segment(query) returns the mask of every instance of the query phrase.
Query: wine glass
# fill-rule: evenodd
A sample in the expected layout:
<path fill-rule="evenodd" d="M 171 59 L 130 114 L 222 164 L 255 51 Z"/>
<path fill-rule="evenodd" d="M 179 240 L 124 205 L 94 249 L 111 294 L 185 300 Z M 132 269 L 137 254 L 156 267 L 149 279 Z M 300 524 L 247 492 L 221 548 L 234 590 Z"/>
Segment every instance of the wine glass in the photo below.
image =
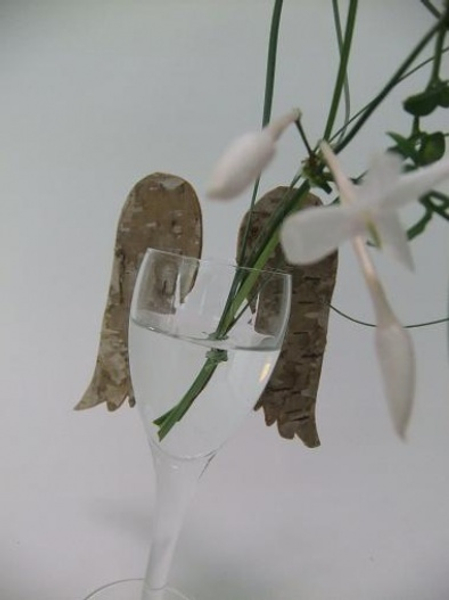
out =
<path fill-rule="evenodd" d="M 193 258 L 149 248 L 144 257 L 136 280 L 130 312 L 129 355 L 131 378 L 136 400 L 152 453 L 156 476 L 156 497 L 150 555 L 144 580 L 124 580 L 104 587 L 90 595 L 86 600 L 188 600 L 183 594 L 167 586 L 171 562 L 185 512 L 201 475 L 219 448 L 229 439 L 253 408 L 267 383 L 280 353 L 290 311 L 291 284 L 289 275 L 278 271 L 249 269 L 216 261 Z"/>

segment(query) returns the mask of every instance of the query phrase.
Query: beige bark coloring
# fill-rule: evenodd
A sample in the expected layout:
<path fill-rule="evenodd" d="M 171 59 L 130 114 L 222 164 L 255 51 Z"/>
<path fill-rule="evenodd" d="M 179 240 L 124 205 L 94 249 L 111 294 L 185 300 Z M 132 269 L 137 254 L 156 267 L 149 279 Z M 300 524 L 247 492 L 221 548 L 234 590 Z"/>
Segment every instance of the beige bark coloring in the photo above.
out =
<path fill-rule="evenodd" d="M 277 424 L 280 435 L 285 438 L 292 439 L 297 435 L 307 447 L 317 447 L 320 443 L 316 425 L 315 410 L 318 389 L 326 341 L 330 304 L 336 278 L 337 266 L 337 252 L 320 262 L 307 266 L 290 266 L 286 262 L 279 244 L 266 266 L 290 272 L 292 276 L 292 308 L 288 329 L 281 354 L 269 382 L 256 407 L 263 408 L 267 425 Z M 256 204 L 252 214 L 248 242 L 249 250 L 288 188 L 278 187 L 265 195 Z M 302 206 L 314 206 L 322 203 L 317 197 L 310 194 Z M 244 218 L 240 230 L 239 248 L 242 241 L 248 217 L 248 213 Z"/>
<path fill-rule="evenodd" d="M 79 410 L 105 403 L 109 410 L 116 410 L 127 398 L 130 405 L 135 403 L 129 374 L 128 353 L 128 326 L 130 302 L 140 260 L 148 246 L 200 258 L 202 246 L 202 225 L 201 210 L 195 191 L 184 179 L 172 175 L 157 173 L 140 180 L 131 191 L 121 213 L 117 231 L 111 280 L 101 331 L 97 361 L 92 380 L 86 392 L 75 408 Z M 293 267 L 286 263 L 279 244 L 266 266 L 273 268 L 280 268 L 291 273 L 293 281 L 292 309 L 288 330 L 282 351 L 272 377 L 256 408 L 263 408 L 267 425 L 277 424 L 280 435 L 291 440 L 297 435 L 308 447 L 319 446 L 319 440 L 315 419 L 315 406 L 325 347 L 330 303 L 335 283 L 337 264 L 337 253 L 320 262 L 306 267 Z M 266 194 L 256 205 L 252 217 L 248 240 L 248 250 L 252 247 L 258 234 L 286 191 L 282 186 Z M 321 203 L 317 197 L 309 195 L 304 205 L 315 205 Z M 164 278 L 170 271 L 170 264 L 160 265 Z M 240 244 L 248 216 L 246 214 L 240 229 Z M 193 273 L 190 286 L 195 282 Z"/>
<path fill-rule="evenodd" d="M 195 192 L 190 184 L 180 177 L 162 173 L 156 173 L 146 177 L 137 183 L 131 191 L 121 212 L 116 237 L 112 273 L 108 297 L 103 319 L 96 365 L 92 380 L 82 399 L 75 408 L 79 410 L 92 407 L 105 402 L 109 410 L 115 410 L 127 399 L 132 406 L 134 399 L 129 373 L 128 354 L 128 326 L 130 302 L 139 265 L 146 248 L 151 247 L 196 257 L 200 257 L 202 246 L 202 228 L 201 209 Z"/>

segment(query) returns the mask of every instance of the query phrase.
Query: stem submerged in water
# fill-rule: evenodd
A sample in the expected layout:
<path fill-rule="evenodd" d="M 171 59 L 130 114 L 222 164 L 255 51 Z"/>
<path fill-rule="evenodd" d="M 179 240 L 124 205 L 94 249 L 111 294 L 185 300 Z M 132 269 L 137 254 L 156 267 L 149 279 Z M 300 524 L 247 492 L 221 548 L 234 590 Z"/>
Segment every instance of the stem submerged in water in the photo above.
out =
<path fill-rule="evenodd" d="M 443 50 L 445 20 L 448 16 L 449 10 L 447 5 L 438 22 L 428 30 L 376 96 L 358 113 L 347 120 L 342 128 L 333 133 L 336 118 L 341 98 L 347 79 L 347 70 L 355 27 L 358 4 L 358 0 L 350 0 L 344 36 L 340 41 L 340 61 L 330 108 L 324 131 L 324 139 L 338 140 L 334 146 L 334 153 L 340 153 L 359 132 L 365 123 L 395 87 L 408 75 L 413 64 L 421 52 L 435 35 L 439 33 L 437 53 L 441 54 Z M 294 178 L 283 199 L 275 211 L 250 252 L 247 251 L 247 241 L 251 220 L 250 216 L 243 238 L 243 242 L 237 260 L 239 266 L 254 269 L 263 269 L 267 261 L 278 243 L 280 228 L 285 218 L 300 207 L 302 199 L 308 194 L 313 183 L 318 180 L 324 168 L 324 164 L 319 156 L 314 153 L 313 157 L 316 161 L 313 173 L 304 175 L 304 180 L 299 187 L 294 188 L 300 176 Z M 240 309 L 251 293 L 257 281 L 257 277 L 254 272 L 236 271 L 221 319 L 214 334 L 214 339 L 218 340 L 223 339 L 242 313 Z M 205 363 L 191 386 L 178 404 L 153 422 L 159 427 L 159 437 L 161 441 L 176 423 L 181 419 L 207 384 L 221 361 L 207 357 Z M 278 39 L 283 0 L 275 0 L 271 25 L 269 49 L 267 65 L 263 125 L 268 123 L 271 112 L 273 98 Z M 259 179 L 254 186 L 250 209 L 250 213 L 256 201 Z M 333 1 L 337 16 L 337 31 L 339 24 L 338 0 Z M 434 65 L 434 71 L 440 67 L 437 61 Z"/>
<path fill-rule="evenodd" d="M 267 227 L 264 231 L 259 242 L 251 253 L 246 262 L 246 266 L 258 270 L 263 269 L 278 243 L 279 228 L 284 218 L 300 206 L 302 200 L 309 191 L 309 184 L 305 181 L 299 189 L 289 189 L 284 200 L 273 214 Z M 224 352 L 218 349 L 213 349 L 207 353 L 205 362 L 192 384 L 178 404 L 152 422 L 159 427 L 158 434 L 159 440 L 163 439 L 177 422 L 182 418 L 208 383 L 220 363 L 226 360 Z M 213 336 L 214 340 L 222 340 L 235 322 L 235 318 L 241 306 L 250 296 L 252 291 L 258 280 L 258 271 L 252 270 L 245 271 L 237 268 L 221 319 Z"/>
<path fill-rule="evenodd" d="M 176 406 L 152 422 L 159 427 L 158 435 L 160 442 L 166 436 L 171 429 L 184 415 L 190 407 L 193 402 L 206 386 L 220 362 L 226 361 L 226 351 L 214 349 L 212 349 L 206 354 L 207 358 L 204 365 L 191 386 L 182 399 Z"/>

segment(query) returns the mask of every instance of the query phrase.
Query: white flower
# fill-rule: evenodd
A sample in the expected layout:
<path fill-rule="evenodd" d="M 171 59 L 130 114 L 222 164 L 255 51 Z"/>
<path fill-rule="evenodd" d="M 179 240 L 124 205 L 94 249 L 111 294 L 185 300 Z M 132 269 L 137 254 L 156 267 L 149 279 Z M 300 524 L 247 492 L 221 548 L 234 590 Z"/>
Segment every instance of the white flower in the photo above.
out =
<path fill-rule="evenodd" d="M 383 378 L 384 390 L 393 424 L 397 433 L 401 438 L 405 438 L 406 430 L 411 416 L 415 391 L 415 360 L 412 342 L 408 333 L 395 318 L 389 322 L 382 325 L 378 324 L 376 328 L 376 350 Z"/>
<path fill-rule="evenodd" d="M 340 191 L 342 205 L 325 208 L 310 208 L 299 211 L 285 220 L 281 233 L 281 239 L 287 259 L 291 262 L 306 264 L 314 262 L 333 252 L 342 242 L 356 235 L 371 236 L 373 229 L 378 236 L 382 249 L 407 266 L 412 268 L 412 260 L 405 233 L 397 215 L 397 209 L 409 202 L 415 201 L 434 186 L 449 176 L 449 160 L 442 160 L 408 174 L 400 175 L 400 159 L 392 153 L 388 153 L 376 159 L 360 186 L 355 186 L 343 173 L 333 152 L 326 143 L 321 143 L 321 149 Z"/>
<path fill-rule="evenodd" d="M 391 418 L 396 432 L 401 438 L 405 437 L 406 430 L 411 416 L 415 391 L 415 360 L 412 342 L 408 331 L 401 325 L 391 309 L 362 237 L 355 237 L 353 243 L 373 304 L 376 318 L 375 341 L 377 355 L 382 375 L 385 394 Z"/>
<path fill-rule="evenodd" d="M 213 171 L 207 193 L 209 197 L 219 199 L 230 199 L 240 194 L 258 177 L 274 156 L 276 147 L 276 142 L 284 130 L 292 123 L 299 119 L 301 114 L 298 109 L 294 109 L 265 127 L 260 131 L 245 134 L 234 141 L 224 153 L 216 165 Z"/>
<path fill-rule="evenodd" d="M 400 437 L 404 437 L 412 410 L 415 387 L 415 362 L 413 348 L 409 334 L 401 325 L 391 309 L 366 247 L 364 238 L 374 226 L 383 246 L 388 249 L 405 264 L 410 265 L 411 259 L 405 234 L 399 224 L 395 210 L 406 202 L 418 198 L 435 184 L 449 175 L 449 161 L 442 161 L 411 174 L 400 176 L 398 163 L 394 156 L 387 156 L 375 163 L 361 187 L 356 187 L 343 173 L 329 145 L 322 143 L 322 151 L 339 189 L 342 205 L 338 207 L 305 209 L 288 218 L 281 233 L 281 240 L 288 260 L 293 263 L 305 264 L 319 260 L 336 249 L 341 242 L 351 238 L 373 303 L 376 319 L 375 343 L 383 380 L 385 393 L 394 427 Z"/>

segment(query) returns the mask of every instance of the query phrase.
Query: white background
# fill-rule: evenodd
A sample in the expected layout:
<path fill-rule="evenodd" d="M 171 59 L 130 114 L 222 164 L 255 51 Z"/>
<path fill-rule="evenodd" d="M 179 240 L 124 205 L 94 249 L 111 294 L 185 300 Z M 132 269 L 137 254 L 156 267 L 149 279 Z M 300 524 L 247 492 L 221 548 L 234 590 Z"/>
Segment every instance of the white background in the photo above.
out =
<path fill-rule="evenodd" d="M 236 230 L 249 197 L 225 205 L 208 203 L 203 197 L 209 171 L 223 146 L 242 131 L 259 128 L 271 0 L 78 0 L 1 0 L 0 5 L 0 242 L 1 246 L 0 343 L 1 386 L 0 435 L 0 594 L 1 600 L 80 600 L 91 590 L 111 580 L 142 576 L 146 563 L 154 483 L 150 458 L 137 412 L 126 408 L 111 416 L 102 407 L 82 414 L 71 411 L 91 377 L 109 278 L 117 217 L 129 190 L 139 178 L 158 170 L 183 176 L 195 186 L 203 202 L 206 256 L 233 257 Z M 372 345 L 372 331 L 333 316 L 317 411 L 322 448 L 310 451 L 299 442 L 280 441 L 274 429 L 265 428 L 261 414 L 254 415 L 215 459 L 202 481 L 184 527 L 173 570 L 173 583 L 199 600 L 437 600 L 449 597 L 449 428 L 447 327 L 441 325 L 413 331 L 418 363 L 418 395 L 407 445 L 396 439 L 389 422 Z M 274 114 L 300 105 L 312 141 L 321 135 L 336 65 L 330 1 L 288 0 L 285 5 Z M 351 70 L 354 109 L 364 104 L 432 21 L 418 0 L 361 1 L 360 23 Z M 448 242 L 444 223 L 434 222 L 425 238 L 412 245 L 417 268 L 412 275 L 380 258 L 379 267 L 396 311 L 407 324 L 446 315 Z M 408 131 L 409 121 L 397 106 L 402 95 L 396 94 L 341 159 L 354 175 L 363 169 L 372 153 L 388 145 L 385 130 Z M 342 249 L 335 305 L 359 318 L 372 319 L 370 304 L 349 247 Z M 281 140 L 278 157 L 263 179 L 263 190 L 289 180 L 303 154 L 293 129 Z M 427 79 L 422 75 L 408 80 L 405 88 L 415 92 Z"/>

